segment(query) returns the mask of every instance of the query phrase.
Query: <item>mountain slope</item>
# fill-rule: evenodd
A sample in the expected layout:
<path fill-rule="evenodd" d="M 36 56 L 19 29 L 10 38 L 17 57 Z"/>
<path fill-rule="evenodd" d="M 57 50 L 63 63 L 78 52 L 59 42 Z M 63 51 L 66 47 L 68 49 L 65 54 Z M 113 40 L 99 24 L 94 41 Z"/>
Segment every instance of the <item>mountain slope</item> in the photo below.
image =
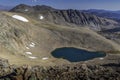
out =
<path fill-rule="evenodd" d="M 97 31 L 103 30 L 110 29 L 114 28 L 119 27 L 119 23 L 113 20 L 108 19 L 99 17 L 94 15 L 85 13 L 78 10 L 71 10 L 73 9 L 65 10 L 60 10 L 56 9 L 46 6 L 39 6 L 41 5 L 34 6 L 30 6 L 23 4 L 21 4 L 10 10 L 12 12 L 17 12 L 26 14 L 32 17 L 33 18 L 38 19 L 36 20 L 40 21 L 40 17 L 43 16 L 45 21 L 53 22 L 53 23 L 65 25 L 69 25 L 69 26 L 74 24 L 78 26 L 85 26 L 89 27 L 89 28 L 94 30 Z M 72 24 L 69 24 L 70 23 Z"/>
<path fill-rule="evenodd" d="M 103 10 L 92 9 L 88 10 L 82 10 L 82 12 L 85 12 L 89 14 L 93 14 L 101 17 L 114 19 L 115 20 L 119 22 L 120 20 L 120 11 L 113 11 Z M 99 32 L 100 34 L 108 39 L 113 41 L 117 43 L 118 44 L 120 44 L 120 28 L 118 28 L 120 27 L 116 28 L 105 30 Z"/>
<path fill-rule="evenodd" d="M 1 51 L 0 55 L 1 57 L 9 60 L 11 64 L 18 64 L 16 65 L 28 64 L 35 65 L 36 63 L 42 65 L 54 65 L 58 63 L 58 61 L 61 63 L 59 64 L 68 63 L 70 62 L 61 59 L 60 60 L 53 58 L 50 53 L 57 48 L 64 47 L 74 47 L 82 49 L 90 50 L 95 51 L 117 51 L 120 49 L 118 44 L 115 43 L 101 36 L 95 32 L 87 28 L 83 27 L 78 28 L 77 26 L 75 27 L 73 27 L 58 25 L 44 21 L 39 21 L 28 16 L 20 13 L 6 12 L 0 12 L 0 33 L 0 45 L 1 43 L 0 51 Z M 16 19 L 12 17 L 14 15 L 18 15 L 23 17 L 27 19 L 30 22 L 24 22 Z M 43 61 L 45 60 L 42 59 L 46 57 L 48 57 L 48 60 Z M 47 62 L 48 64 L 45 63 Z"/>

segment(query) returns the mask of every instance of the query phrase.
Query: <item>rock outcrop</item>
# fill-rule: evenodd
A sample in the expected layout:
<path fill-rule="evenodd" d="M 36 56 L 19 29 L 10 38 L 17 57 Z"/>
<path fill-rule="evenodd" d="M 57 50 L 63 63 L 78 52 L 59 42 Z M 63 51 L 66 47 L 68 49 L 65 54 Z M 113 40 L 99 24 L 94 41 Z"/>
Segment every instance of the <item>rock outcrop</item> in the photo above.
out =
<path fill-rule="evenodd" d="M 91 66 L 89 66 L 85 64 L 80 64 L 82 65 L 76 64 L 78 65 L 65 65 L 59 66 L 47 67 L 33 66 L 35 67 L 27 66 L 17 67 L 13 67 L 12 70 L 11 74 L 6 75 L 2 76 L 0 76 L 0 79 L 3 80 L 7 80 L 5 79 L 10 80 L 69 80 L 67 79 L 72 80 L 102 80 L 100 79 L 105 80 L 119 80 L 120 78 L 120 68 L 118 67 L 115 68 L 117 69 L 113 69 L 113 68 L 109 66 L 109 67 L 95 65 Z"/>
<path fill-rule="evenodd" d="M 8 60 L 6 59 L 0 58 L 0 67 L 8 67 L 9 65 Z"/>

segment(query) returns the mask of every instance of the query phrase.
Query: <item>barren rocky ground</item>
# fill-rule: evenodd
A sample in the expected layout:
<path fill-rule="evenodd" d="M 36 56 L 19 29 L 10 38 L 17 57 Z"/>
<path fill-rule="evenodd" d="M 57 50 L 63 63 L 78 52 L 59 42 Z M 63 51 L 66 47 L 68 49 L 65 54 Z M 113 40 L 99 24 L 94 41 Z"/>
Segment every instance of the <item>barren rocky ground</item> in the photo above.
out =
<path fill-rule="evenodd" d="M 39 65 L 40 66 L 32 66 L 24 65 L 20 67 L 13 65 L 9 65 L 8 61 L 3 59 L 1 59 L 2 64 L 1 62 L 0 64 L 1 64 L 0 72 L 1 70 L 0 79 L 3 80 L 7 80 L 5 79 L 10 80 L 119 80 L 120 78 L 120 61 L 116 61 L 119 60 L 116 58 L 120 58 L 120 55 L 119 57 L 115 55 L 116 56 L 112 55 L 113 56 L 115 56 L 111 58 L 111 56 L 104 60 L 101 62 L 100 62 L 97 60 L 93 60 L 93 62 L 90 61 L 91 62 L 87 61 L 90 63 L 80 62 L 82 63 L 69 64 L 53 66 L 49 66 L 45 67 L 44 65 L 44 67 Z M 93 64 L 92 63 L 94 62 L 97 62 Z M 97 63 L 99 64 L 96 64 Z"/>

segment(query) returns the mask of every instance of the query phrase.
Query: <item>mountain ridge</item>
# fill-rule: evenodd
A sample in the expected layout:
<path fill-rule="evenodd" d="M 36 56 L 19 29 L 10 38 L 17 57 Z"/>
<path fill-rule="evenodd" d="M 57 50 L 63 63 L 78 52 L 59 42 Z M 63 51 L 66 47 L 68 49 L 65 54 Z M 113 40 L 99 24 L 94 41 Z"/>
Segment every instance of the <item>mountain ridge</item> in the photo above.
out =
<path fill-rule="evenodd" d="M 38 19 L 39 21 L 39 15 L 40 15 L 44 16 L 46 21 L 49 21 L 54 23 L 59 24 L 67 25 L 69 23 L 74 24 L 78 26 L 90 26 L 88 27 L 94 30 L 99 31 L 105 29 L 110 29 L 115 28 L 119 26 L 119 23 L 113 20 L 100 17 L 99 17 L 95 15 L 90 14 L 82 12 L 78 10 L 69 9 L 65 10 L 61 10 L 52 8 L 48 6 L 30 6 L 23 4 L 21 4 L 19 5 L 9 11 L 12 12 L 17 12 L 26 14 L 32 16 L 32 17 Z M 24 10 L 28 9 L 28 11 L 26 11 Z M 35 14 L 37 15 L 34 15 Z M 110 27 L 107 27 L 108 26 Z"/>
<path fill-rule="evenodd" d="M 120 21 L 120 10 L 114 11 L 106 10 L 104 10 L 100 9 L 102 10 L 96 9 L 90 9 L 88 10 L 82 10 L 83 12 L 90 13 L 101 17 L 117 20 L 115 21 Z"/>

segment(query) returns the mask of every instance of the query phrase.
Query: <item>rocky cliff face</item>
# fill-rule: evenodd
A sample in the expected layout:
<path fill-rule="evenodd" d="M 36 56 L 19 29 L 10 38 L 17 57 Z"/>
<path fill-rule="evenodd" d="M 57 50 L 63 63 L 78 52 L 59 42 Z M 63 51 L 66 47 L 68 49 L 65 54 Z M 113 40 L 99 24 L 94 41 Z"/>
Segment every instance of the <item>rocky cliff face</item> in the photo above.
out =
<path fill-rule="evenodd" d="M 44 21 L 45 20 L 58 24 L 61 24 L 68 25 L 68 23 L 73 23 L 70 25 L 74 24 L 78 26 L 90 26 L 88 27 L 94 30 L 103 30 L 110 29 L 118 27 L 119 24 L 116 21 L 104 18 L 99 17 L 91 14 L 86 14 L 88 13 L 81 12 L 78 10 L 71 10 L 73 9 L 65 10 L 60 10 L 56 9 L 46 6 L 38 6 L 40 5 L 34 6 L 30 6 L 22 4 L 17 6 L 11 10 L 9 11 L 13 12 L 17 12 L 24 13 L 28 15 L 30 15 L 35 18 L 39 20 L 39 18 L 41 15 L 45 17 Z"/>

